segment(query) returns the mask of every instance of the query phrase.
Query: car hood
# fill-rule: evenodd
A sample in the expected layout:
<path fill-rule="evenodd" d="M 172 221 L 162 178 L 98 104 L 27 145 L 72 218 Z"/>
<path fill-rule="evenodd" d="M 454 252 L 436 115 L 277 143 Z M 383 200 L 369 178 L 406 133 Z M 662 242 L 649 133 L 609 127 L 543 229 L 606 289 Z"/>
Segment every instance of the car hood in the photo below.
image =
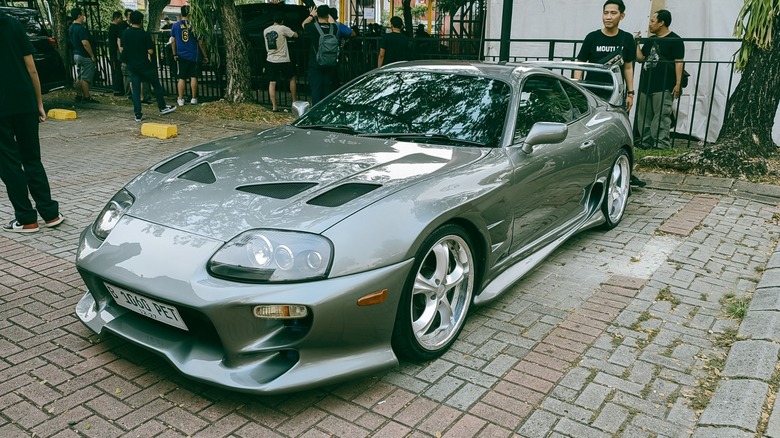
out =
<path fill-rule="evenodd" d="M 381 199 L 395 193 L 429 178 L 443 178 L 445 174 L 483 158 L 491 149 L 432 145 L 356 136 L 284 126 L 257 133 L 223 139 L 197 147 L 173 157 L 142 173 L 126 187 L 136 199 L 127 214 L 158 224 L 225 241 L 248 229 L 261 228 L 277 228 L 321 233 L 339 221 Z"/>

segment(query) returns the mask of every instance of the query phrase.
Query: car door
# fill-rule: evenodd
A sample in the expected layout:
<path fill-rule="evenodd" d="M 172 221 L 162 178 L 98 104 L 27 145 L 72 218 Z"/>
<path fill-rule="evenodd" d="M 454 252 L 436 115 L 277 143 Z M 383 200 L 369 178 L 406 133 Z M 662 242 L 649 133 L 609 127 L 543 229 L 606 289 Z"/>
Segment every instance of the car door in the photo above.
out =
<path fill-rule="evenodd" d="M 554 76 L 540 73 L 530 76 L 523 84 L 518 104 L 513 145 L 508 148 L 514 166 L 512 180 L 515 188 L 512 192 L 514 211 L 512 253 L 516 255 L 530 254 L 579 224 L 586 216 L 586 198 L 595 179 L 598 160 L 598 150 L 588 128 L 583 122 L 587 117 L 588 105 L 582 106 L 582 99 L 588 100 L 582 92 Z M 535 145 L 530 153 L 523 152 L 521 146 L 532 126 L 538 122 L 554 122 L 567 124 L 568 132 L 566 139 L 561 143 Z"/>

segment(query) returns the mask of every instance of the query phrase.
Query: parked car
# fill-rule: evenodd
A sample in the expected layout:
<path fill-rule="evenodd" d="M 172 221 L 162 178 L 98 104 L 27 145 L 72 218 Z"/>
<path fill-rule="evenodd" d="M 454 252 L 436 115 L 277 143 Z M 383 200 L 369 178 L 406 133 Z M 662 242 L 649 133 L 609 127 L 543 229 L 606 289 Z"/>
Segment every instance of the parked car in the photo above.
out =
<path fill-rule="evenodd" d="M 0 6 L 2 12 L 19 20 L 26 32 L 35 50 L 33 56 L 41 85 L 41 92 L 45 93 L 65 86 L 67 79 L 67 75 L 64 64 L 57 50 L 57 41 L 49 33 L 39 11 L 35 9 Z"/>
<path fill-rule="evenodd" d="M 617 227 L 626 209 L 633 156 L 631 126 L 620 104 L 625 89 L 614 86 L 608 102 L 556 72 L 567 69 L 608 72 L 615 83 L 622 83 L 619 68 L 577 63 L 495 64 L 421 61 L 391 64 L 357 78 L 308 110 L 308 103 L 295 102 L 296 111 L 303 114 L 294 123 L 255 133 L 222 139 L 181 152 L 143 172 L 117 193 L 81 235 L 76 264 L 88 289 L 75 308 L 79 319 L 96 334 L 112 333 L 165 357 L 177 370 L 194 379 L 243 392 L 274 393 L 306 389 L 397 366 L 400 357 L 424 362 L 443 354 L 456 340 L 473 305 L 483 305 L 498 297 L 572 235 L 594 226 Z"/>

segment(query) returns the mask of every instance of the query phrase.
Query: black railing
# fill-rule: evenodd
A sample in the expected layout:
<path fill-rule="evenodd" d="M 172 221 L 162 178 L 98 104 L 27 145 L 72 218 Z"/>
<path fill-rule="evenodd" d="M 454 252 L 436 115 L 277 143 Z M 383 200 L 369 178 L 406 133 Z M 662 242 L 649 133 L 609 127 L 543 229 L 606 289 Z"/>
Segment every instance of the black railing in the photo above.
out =
<path fill-rule="evenodd" d="M 715 140 L 712 128 L 713 121 L 722 119 L 726 99 L 733 91 L 734 65 L 733 54 L 739 47 L 739 40 L 731 38 L 685 38 L 686 53 L 698 53 L 696 59 L 685 59 L 685 68 L 691 75 L 691 80 L 682 98 L 675 101 L 675 115 L 685 115 L 687 122 L 681 127 L 674 123 L 674 133 L 679 137 L 696 138 L 706 142 Z M 498 61 L 502 41 L 488 38 L 480 44 L 455 38 L 412 38 L 413 44 L 409 59 L 449 59 Z M 582 40 L 519 39 L 509 41 L 509 62 L 521 62 L 527 60 L 573 60 L 578 52 Z M 376 67 L 381 36 L 359 36 L 350 40 L 343 46 L 339 66 L 339 82 L 344 83 Z M 250 70 L 252 98 L 260 104 L 270 105 L 267 79 L 264 72 L 266 50 L 260 41 L 252 41 L 246 67 Z M 306 37 L 289 41 L 290 56 L 296 67 L 299 99 L 306 99 L 310 96 L 307 72 L 310 46 Z M 199 96 L 203 101 L 216 100 L 223 96 L 225 91 L 225 70 L 217 66 L 205 65 L 199 85 Z M 166 56 L 167 33 L 161 33 L 156 37 L 157 61 L 160 80 L 167 94 L 176 94 L 175 67 Z M 107 57 L 106 32 L 92 32 L 97 48 L 100 73 L 93 84 L 100 89 L 112 87 L 109 63 Z M 286 83 L 278 82 L 279 106 L 289 106 L 291 102 Z M 713 48 L 726 48 L 727 55 L 715 56 Z M 704 128 L 701 128 L 701 117 L 706 117 Z M 635 83 L 640 79 L 637 72 Z M 224 48 L 219 49 L 224 57 Z M 642 104 L 638 99 L 635 105 Z"/>

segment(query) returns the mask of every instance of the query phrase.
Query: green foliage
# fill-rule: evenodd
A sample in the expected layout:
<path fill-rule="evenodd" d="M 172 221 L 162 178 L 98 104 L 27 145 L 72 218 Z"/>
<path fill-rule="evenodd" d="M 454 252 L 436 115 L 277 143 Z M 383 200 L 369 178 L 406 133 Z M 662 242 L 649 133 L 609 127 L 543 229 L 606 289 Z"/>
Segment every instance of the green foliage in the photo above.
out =
<path fill-rule="evenodd" d="M 219 65 L 220 61 L 220 50 L 218 50 L 218 41 L 214 32 L 209 30 L 218 29 L 218 9 L 219 5 L 216 0 L 190 0 L 189 4 L 191 5 L 189 20 L 198 35 L 203 37 L 205 46 L 210 57 L 209 62 L 215 65 Z"/>
<path fill-rule="evenodd" d="M 772 39 L 772 30 L 774 26 L 774 20 L 780 16 L 780 0 L 746 0 L 738 16 L 734 29 L 734 35 L 743 41 L 736 58 L 736 69 L 743 70 L 753 49 L 766 50 L 771 47 Z"/>

